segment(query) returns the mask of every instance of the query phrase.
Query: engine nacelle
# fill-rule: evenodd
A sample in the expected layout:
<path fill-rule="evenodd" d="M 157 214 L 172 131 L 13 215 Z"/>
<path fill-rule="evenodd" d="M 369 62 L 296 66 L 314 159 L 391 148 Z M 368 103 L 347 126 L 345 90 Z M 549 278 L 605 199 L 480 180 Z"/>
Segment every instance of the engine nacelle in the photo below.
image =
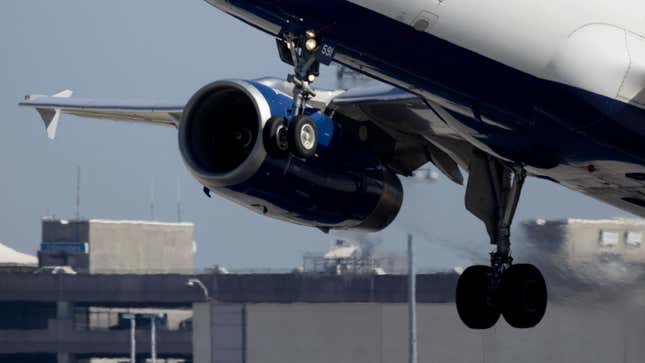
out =
<path fill-rule="evenodd" d="M 318 129 L 318 148 L 315 156 L 305 160 L 294 157 L 278 158 L 269 156 L 265 150 L 263 133 L 266 121 L 273 116 L 289 116 L 292 103 L 291 97 L 258 82 L 233 80 L 214 82 L 202 88 L 191 98 L 184 111 L 179 129 L 179 146 L 184 162 L 197 180 L 212 191 L 264 215 L 294 223 L 325 229 L 352 229 L 377 232 L 390 224 L 399 212 L 403 197 L 402 186 L 397 176 L 385 168 L 382 163 L 356 142 L 343 137 L 342 130 L 327 116 L 315 109 L 307 109 L 307 113 L 314 121 Z"/>

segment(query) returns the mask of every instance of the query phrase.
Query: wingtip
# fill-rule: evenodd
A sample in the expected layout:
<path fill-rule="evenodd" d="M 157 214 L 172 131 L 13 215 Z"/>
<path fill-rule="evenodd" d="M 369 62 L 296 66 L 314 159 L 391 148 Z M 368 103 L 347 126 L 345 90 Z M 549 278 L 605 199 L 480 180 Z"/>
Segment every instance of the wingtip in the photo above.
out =
<path fill-rule="evenodd" d="M 55 139 L 58 126 L 61 114 L 61 109 L 40 108 L 36 105 L 30 103 L 30 101 L 34 101 L 40 98 L 48 97 L 47 96 L 35 94 L 29 94 L 25 96 L 23 101 L 19 102 L 19 106 L 35 106 L 36 110 L 40 115 L 45 125 L 47 136 L 51 140 Z M 49 97 L 58 98 L 70 98 L 73 94 L 73 90 L 66 89 L 55 94 Z"/>

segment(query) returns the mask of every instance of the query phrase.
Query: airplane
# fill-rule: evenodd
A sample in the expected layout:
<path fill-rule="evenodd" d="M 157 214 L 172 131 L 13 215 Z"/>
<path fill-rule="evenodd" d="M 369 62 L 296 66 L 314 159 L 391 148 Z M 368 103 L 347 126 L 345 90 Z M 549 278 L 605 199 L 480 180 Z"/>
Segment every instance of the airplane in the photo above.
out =
<path fill-rule="evenodd" d="M 534 265 L 514 263 L 511 253 L 510 229 L 526 176 L 543 178 L 645 218 L 645 24 L 643 17 L 645 2 L 634 0 L 620 2 L 569 0 L 531 2 L 512 0 L 486 2 L 471 0 L 206 0 L 210 5 L 275 38 L 280 59 L 294 68 L 288 79 L 226 80 L 211 83 L 198 90 L 185 105 L 131 101 L 119 102 L 73 98 L 68 90 L 51 97 L 29 96 L 19 104 L 37 109 L 53 138 L 61 114 L 165 125 L 177 128 L 180 151 L 188 170 L 203 185 L 205 194 L 216 193 L 266 216 L 321 229 L 381 230 L 393 221 L 401 207 L 403 191 L 399 176 L 409 176 L 429 161 L 450 180 L 465 186 L 465 207 L 485 224 L 493 248 L 489 265 L 468 266 L 459 277 L 455 297 L 458 316 L 471 329 L 491 329 L 502 316 L 513 328 L 532 328 L 541 322 L 547 307 L 547 288 L 542 273 Z M 380 85 L 342 90 L 313 89 L 321 65 L 337 63 L 384 82 Z M 469 173 L 466 183 L 462 171 Z"/>

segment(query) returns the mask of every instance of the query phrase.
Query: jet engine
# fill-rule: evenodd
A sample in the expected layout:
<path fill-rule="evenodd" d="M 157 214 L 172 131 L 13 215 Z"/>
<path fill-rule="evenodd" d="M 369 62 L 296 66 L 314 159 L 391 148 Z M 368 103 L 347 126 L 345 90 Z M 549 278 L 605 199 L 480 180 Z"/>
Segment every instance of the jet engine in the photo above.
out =
<path fill-rule="evenodd" d="M 378 231 L 389 225 L 399 212 L 403 196 L 402 186 L 397 176 L 388 169 L 353 137 L 343 134 L 342 127 L 319 110 L 307 108 L 305 112 L 315 122 L 318 145 L 314 157 L 304 159 L 289 155 L 276 155 L 265 148 L 267 121 L 276 116 L 290 117 L 292 98 L 286 94 L 256 81 L 227 80 L 211 83 L 195 93 L 184 110 L 179 127 L 179 146 L 184 161 L 190 171 L 199 182 L 211 191 L 262 214 L 275 218 L 322 229 L 350 229 L 368 231 Z"/>

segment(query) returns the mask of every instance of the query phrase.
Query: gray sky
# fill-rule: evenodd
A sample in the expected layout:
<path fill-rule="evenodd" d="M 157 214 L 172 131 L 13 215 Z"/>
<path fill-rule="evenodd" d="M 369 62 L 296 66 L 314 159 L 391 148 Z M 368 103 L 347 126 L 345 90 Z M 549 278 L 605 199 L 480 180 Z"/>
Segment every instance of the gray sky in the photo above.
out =
<path fill-rule="evenodd" d="M 0 241 L 25 252 L 36 253 L 40 237 L 40 218 L 48 211 L 60 217 L 72 217 L 74 212 L 76 164 L 83 168 L 82 215 L 94 218 L 147 219 L 149 215 L 149 185 L 155 180 L 156 214 L 159 220 L 176 220 L 176 179 L 180 179 L 184 219 L 195 222 L 198 247 L 197 266 L 217 264 L 236 267 L 288 267 L 300 264 L 302 251 L 327 249 L 330 237 L 315 230 L 274 221 L 254 214 L 220 198 L 207 199 L 181 163 L 174 129 L 66 117 L 62 121 L 56 142 L 48 141 L 39 117 L 32 110 L 20 109 L 15 104 L 27 93 L 52 94 L 70 87 L 81 97 L 178 100 L 185 101 L 203 84 L 223 78 L 253 78 L 267 75 L 284 77 L 290 69 L 279 62 L 272 38 L 218 11 L 200 0 L 122 0 L 100 1 L 74 0 L 2 0 L 0 4 L 0 164 L 2 175 L 0 182 Z M 488 251 L 483 224 L 466 212 L 463 206 L 463 188 L 442 179 L 434 185 L 415 185 L 407 188 L 404 208 L 397 221 L 382 234 L 386 250 L 403 250 L 405 230 L 416 234 L 420 266 L 444 266 L 466 263 L 471 251 Z M 627 215 L 622 212 L 548 182 L 530 180 L 520 205 L 517 219 L 574 217 L 601 218 Z M 332 70 L 324 69 L 318 86 L 330 87 L 334 85 Z"/>

